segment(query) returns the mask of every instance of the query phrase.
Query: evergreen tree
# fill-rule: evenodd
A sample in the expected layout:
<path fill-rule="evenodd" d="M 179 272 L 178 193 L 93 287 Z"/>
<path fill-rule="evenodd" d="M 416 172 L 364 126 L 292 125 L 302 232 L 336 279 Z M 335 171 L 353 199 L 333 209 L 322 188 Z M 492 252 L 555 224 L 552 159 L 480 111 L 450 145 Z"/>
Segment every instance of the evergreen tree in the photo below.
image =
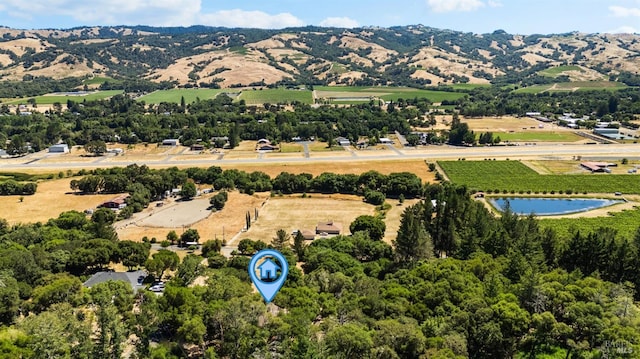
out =
<path fill-rule="evenodd" d="M 396 240 L 393 241 L 396 251 L 396 257 L 399 262 L 414 262 L 423 259 L 428 259 L 433 257 L 433 245 L 430 237 L 426 231 L 420 217 L 421 217 L 419 204 L 407 208 L 402 215 L 401 223 Z"/>

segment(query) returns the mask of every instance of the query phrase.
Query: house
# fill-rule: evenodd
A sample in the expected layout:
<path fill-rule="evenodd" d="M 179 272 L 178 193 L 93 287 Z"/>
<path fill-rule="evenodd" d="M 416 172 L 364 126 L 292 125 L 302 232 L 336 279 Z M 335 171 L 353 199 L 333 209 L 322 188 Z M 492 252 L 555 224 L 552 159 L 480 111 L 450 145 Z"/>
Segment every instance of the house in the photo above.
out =
<path fill-rule="evenodd" d="M 278 275 L 277 271 L 280 270 L 280 266 L 279 266 L 268 257 L 258 268 L 260 272 L 260 279 L 270 281 L 268 280 L 273 280 L 277 279 Z"/>
<path fill-rule="evenodd" d="M 51 153 L 69 153 L 70 151 L 68 145 L 63 143 L 64 144 L 59 144 L 53 145 L 48 148 L 48 152 Z"/>
<path fill-rule="evenodd" d="M 162 141 L 162 145 L 165 146 L 179 146 L 180 144 L 180 143 L 179 139 L 166 139 Z"/>
<path fill-rule="evenodd" d="M 193 151 L 203 151 L 205 147 L 201 144 L 194 144 L 190 146 L 190 150 Z"/>
<path fill-rule="evenodd" d="M 341 234 L 342 230 L 342 225 L 339 223 L 331 221 L 327 221 L 329 222 L 321 222 L 317 224 L 316 229 L 316 234 L 331 235 L 337 235 Z"/>
<path fill-rule="evenodd" d="M 126 207 L 127 205 L 126 200 L 129 196 L 129 194 L 125 194 L 114 198 L 99 205 L 99 207 L 114 209 L 121 209 Z"/>
<path fill-rule="evenodd" d="M 349 146 L 351 145 L 350 140 L 343 137 L 338 137 L 336 140 L 339 146 Z"/>
<path fill-rule="evenodd" d="M 142 270 L 137 271 L 123 272 L 97 272 L 86 281 L 83 284 L 84 287 L 90 288 L 98 284 L 103 283 L 110 281 L 121 281 L 126 283 L 130 285 L 134 292 L 136 292 L 144 287 L 143 281 L 148 275 L 146 271 Z"/>

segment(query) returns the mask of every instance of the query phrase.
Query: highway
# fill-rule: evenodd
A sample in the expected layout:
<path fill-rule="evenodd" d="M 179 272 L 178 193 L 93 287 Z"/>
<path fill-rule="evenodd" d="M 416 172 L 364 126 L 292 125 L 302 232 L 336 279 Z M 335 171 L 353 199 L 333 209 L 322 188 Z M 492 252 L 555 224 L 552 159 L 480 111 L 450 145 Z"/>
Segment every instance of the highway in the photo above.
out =
<path fill-rule="evenodd" d="M 0 159 L 0 170 L 7 171 L 42 170 L 48 169 L 55 170 L 103 168 L 127 166 L 134 163 L 140 165 L 145 164 L 151 167 L 192 166 L 202 166 L 219 165 L 230 166 L 237 165 L 315 163 L 381 161 L 424 160 L 432 161 L 457 159 L 461 158 L 474 159 L 494 158 L 501 159 L 571 159 L 575 156 L 593 160 L 611 160 L 625 158 L 632 160 L 640 160 L 640 144 L 545 144 L 543 145 L 479 147 L 431 146 L 416 149 L 410 148 L 381 151 L 377 154 L 356 150 L 340 152 L 327 156 L 326 151 L 320 155 L 313 154 L 294 154 L 290 157 L 266 153 L 257 154 L 253 157 L 225 159 L 223 155 L 216 159 L 198 159 L 196 155 L 149 155 L 148 159 L 134 161 L 112 157 L 89 158 L 85 161 L 76 160 L 68 162 L 47 162 L 46 160 L 56 155 L 41 153 L 33 154 L 20 158 Z"/>

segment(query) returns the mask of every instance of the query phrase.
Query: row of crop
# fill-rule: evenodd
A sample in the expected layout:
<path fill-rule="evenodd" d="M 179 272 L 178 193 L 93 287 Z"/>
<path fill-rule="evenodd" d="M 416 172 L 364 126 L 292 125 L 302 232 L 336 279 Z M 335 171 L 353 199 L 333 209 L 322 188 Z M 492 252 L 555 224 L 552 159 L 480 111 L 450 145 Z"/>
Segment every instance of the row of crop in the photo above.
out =
<path fill-rule="evenodd" d="M 579 192 L 600 193 L 616 192 L 631 193 L 640 193 L 640 179 L 635 175 L 623 174 L 619 175 L 607 174 L 549 175 L 540 175 L 525 165 L 517 161 L 443 161 L 438 163 L 451 181 L 455 183 L 465 185 L 471 189 L 487 192 L 491 191 L 500 193 L 525 192 L 551 193 L 552 191 L 559 194 L 568 192 L 573 193 Z"/>

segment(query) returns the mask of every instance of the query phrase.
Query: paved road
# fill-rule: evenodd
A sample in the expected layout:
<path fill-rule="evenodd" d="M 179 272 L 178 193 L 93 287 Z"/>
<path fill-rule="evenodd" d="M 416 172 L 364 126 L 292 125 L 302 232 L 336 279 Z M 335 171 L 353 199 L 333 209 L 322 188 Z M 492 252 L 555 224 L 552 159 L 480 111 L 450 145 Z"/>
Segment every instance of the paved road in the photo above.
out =
<path fill-rule="evenodd" d="M 48 163 L 40 161 L 32 155 L 24 157 L 18 161 L 14 159 L 0 160 L 0 169 L 16 171 L 34 169 L 53 169 L 58 170 L 71 169 L 126 166 L 132 164 L 169 167 L 174 166 L 237 165 L 248 164 L 293 163 L 314 163 L 365 161 L 396 161 L 406 159 L 418 159 L 431 161 L 464 158 L 507 158 L 516 159 L 523 158 L 570 159 L 574 156 L 581 156 L 585 159 L 619 159 L 624 157 L 633 160 L 640 159 L 640 144 L 613 144 L 569 145 L 549 144 L 551 145 L 496 147 L 472 147 L 430 146 L 423 149 L 407 149 L 395 151 L 388 151 L 372 156 L 359 156 L 356 150 L 327 157 L 314 157 L 312 152 L 309 158 L 291 157 L 270 158 L 267 153 L 263 158 L 225 159 L 209 160 L 199 159 L 177 160 L 178 155 L 162 160 L 152 156 L 148 161 L 119 161 L 114 158 L 107 163 L 100 160 L 90 162 Z"/>

